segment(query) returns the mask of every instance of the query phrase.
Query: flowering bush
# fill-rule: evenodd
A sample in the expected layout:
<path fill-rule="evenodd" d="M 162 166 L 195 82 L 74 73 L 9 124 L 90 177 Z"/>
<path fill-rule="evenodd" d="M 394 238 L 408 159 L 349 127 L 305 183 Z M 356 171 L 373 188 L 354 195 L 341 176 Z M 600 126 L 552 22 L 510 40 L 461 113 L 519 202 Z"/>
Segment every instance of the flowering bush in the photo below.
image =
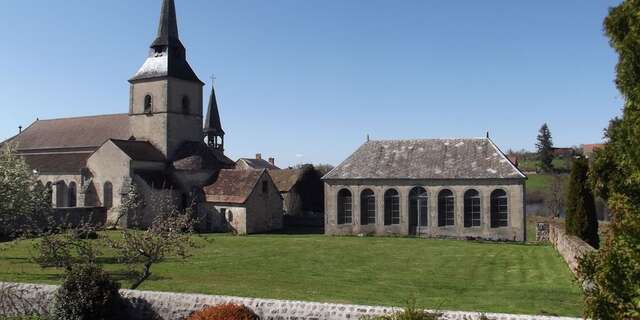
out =
<path fill-rule="evenodd" d="M 259 317 L 249 309 L 243 305 L 231 304 L 223 304 L 219 305 L 205 308 L 192 314 L 187 320 L 259 320 Z"/>

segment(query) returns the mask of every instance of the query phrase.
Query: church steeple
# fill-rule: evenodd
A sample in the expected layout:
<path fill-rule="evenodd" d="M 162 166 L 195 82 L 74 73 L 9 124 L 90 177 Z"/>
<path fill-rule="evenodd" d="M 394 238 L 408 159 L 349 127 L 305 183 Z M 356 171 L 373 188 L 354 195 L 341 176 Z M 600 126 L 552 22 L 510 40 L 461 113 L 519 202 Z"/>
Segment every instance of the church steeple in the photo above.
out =
<path fill-rule="evenodd" d="M 222 127 L 220 119 L 216 95 L 214 85 L 212 84 L 211 96 L 210 97 L 208 109 L 205 121 L 204 129 L 204 133 L 207 138 L 208 145 L 212 148 L 217 150 L 224 151 L 224 137 L 225 133 Z"/>
<path fill-rule="evenodd" d="M 203 84 L 199 79 L 186 60 L 186 50 L 179 38 L 176 9 L 174 0 L 163 0 L 160 18 L 156 38 L 150 46 L 151 49 L 147 60 L 140 70 L 129 80 L 131 82 L 156 78 L 169 77 L 196 82 Z"/>

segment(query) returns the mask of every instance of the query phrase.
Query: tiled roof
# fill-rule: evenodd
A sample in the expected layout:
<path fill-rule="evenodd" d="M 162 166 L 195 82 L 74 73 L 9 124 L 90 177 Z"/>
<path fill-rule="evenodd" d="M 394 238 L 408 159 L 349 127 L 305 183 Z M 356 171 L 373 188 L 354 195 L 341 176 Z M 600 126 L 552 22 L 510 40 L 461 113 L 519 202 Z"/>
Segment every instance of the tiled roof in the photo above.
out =
<path fill-rule="evenodd" d="M 210 169 L 229 168 L 233 167 L 234 162 L 223 154 L 222 152 L 212 149 L 203 142 L 185 142 L 178 150 L 174 159 L 173 162 L 174 167 L 179 170 L 191 170 Z"/>
<path fill-rule="evenodd" d="M 264 170 L 262 169 L 273 170 L 279 170 L 280 168 L 263 159 L 242 158 L 237 161 L 244 161 L 250 168 L 258 170 Z"/>
<path fill-rule="evenodd" d="M 85 167 L 87 159 L 90 157 L 91 153 L 85 153 L 65 153 L 43 154 L 23 154 L 21 155 L 32 170 L 37 170 L 40 174 L 57 173 L 63 173 L 80 174 L 81 169 Z"/>
<path fill-rule="evenodd" d="M 437 139 L 413 140 L 370 141 L 363 145 L 345 161 L 326 175 L 323 179 L 329 180 L 334 179 L 497 179 L 512 178 L 521 179 L 527 177 L 516 168 L 511 163 L 490 139 L 482 138 L 475 139 Z"/>
<path fill-rule="evenodd" d="M 214 183 L 203 188 L 206 195 L 207 202 L 225 203 L 244 204 L 246 201 L 253 191 L 260 178 L 264 173 L 264 171 L 252 170 L 231 170 L 225 169 L 220 171 Z"/>
<path fill-rule="evenodd" d="M 280 192 L 289 192 L 301 178 L 304 173 L 304 169 L 286 169 L 284 170 L 271 170 L 268 172 L 279 191 Z"/>
<path fill-rule="evenodd" d="M 146 141 L 118 140 L 111 140 L 114 144 L 130 157 L 132 160 L 139 161 L 146 161 L 161 162 L 165 161 L 164 155 L 156 148 L 150 143 Z"/>
<path fill-rule="evenodd" d="M 46 120 L 39 120 L 35 122 L 21 133 L 12 139 L 12 143 L 18 143 L 18 151 L 29 150 L 69 148 L 94 148 L 96 149 L 109 139 L 128 139 L 130 134 L 129 125 L 129 119 L 127 114 L 115 114 L 113 115 L 104 115 L 83 117 Z"/>

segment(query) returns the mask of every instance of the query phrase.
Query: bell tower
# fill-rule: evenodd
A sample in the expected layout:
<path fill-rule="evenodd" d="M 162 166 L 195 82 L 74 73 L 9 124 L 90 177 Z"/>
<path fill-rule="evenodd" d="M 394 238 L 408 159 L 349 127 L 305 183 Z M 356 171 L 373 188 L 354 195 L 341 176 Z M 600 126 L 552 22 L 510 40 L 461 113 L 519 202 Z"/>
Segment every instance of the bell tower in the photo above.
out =
<path fill-rule="evenodd" d="M 179 38 L 176 10 L 174 0 L 163 0 L 156 40 L 151 44 L 148 57 L 142 66 L 130 80 L 130 104 L 129 109 L 130 127 L 132 138 L 148 141 L 163 153 L 168 160 L 172 160 L 178 148 L 185 142 L 197 142 L 202 141 L 202 124 L 203 88 L 204 84 L 197 76 L 188 63 L 186 57 L 186 50 Z"/>
<path fill-rule="evenodd" d="M 213 149 L 224 153 L 224 139 L 225 133 L 222 127 L 220 119 L 216 95 L 214 85 L 212 82 L 212 89 L 210 97 L 208 109 L 205 121 L 204 130 L 204 134 L 207 140 L 208 146 Z"/>

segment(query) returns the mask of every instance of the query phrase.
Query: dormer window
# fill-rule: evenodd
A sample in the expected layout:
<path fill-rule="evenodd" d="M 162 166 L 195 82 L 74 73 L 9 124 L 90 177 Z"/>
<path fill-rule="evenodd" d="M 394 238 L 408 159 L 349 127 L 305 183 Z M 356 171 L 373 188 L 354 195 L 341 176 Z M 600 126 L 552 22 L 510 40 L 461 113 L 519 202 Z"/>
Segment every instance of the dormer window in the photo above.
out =
<path fill-rule="evenodd" d="M 188 96 L 183 96 L 182 101 L 182 110 L 183 114 L 189 114 L 190 112 L 190 100 Z"/>
<path fill-rule="evenodd" d="M 152 112 L 153 104 L 153 100 L 151 95 L 146 95 L 144 101 L 144 113 L 150 113 Z"/>

